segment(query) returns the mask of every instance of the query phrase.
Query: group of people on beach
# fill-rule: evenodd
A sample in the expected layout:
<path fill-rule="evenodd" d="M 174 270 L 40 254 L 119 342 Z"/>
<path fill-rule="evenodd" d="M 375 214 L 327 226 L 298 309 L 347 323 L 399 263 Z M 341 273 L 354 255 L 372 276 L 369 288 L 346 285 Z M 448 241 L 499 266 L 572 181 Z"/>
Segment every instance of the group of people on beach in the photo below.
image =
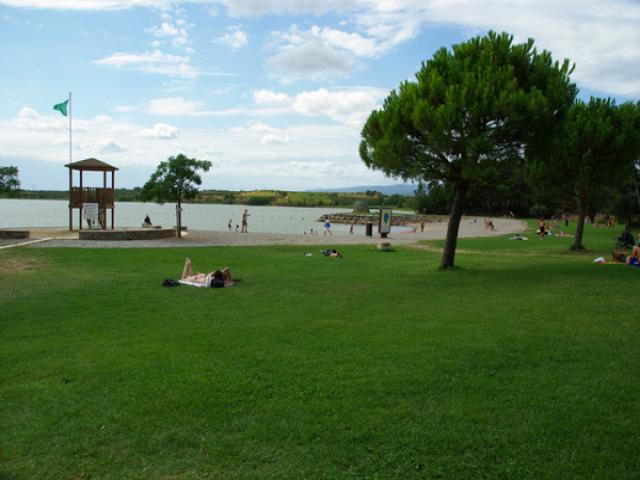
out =
<path fill-rule="evenodd" d="M 248 230 L 248 217 L 251 215 L 248 213 L 248 209 L 244 209 L 244 211 L 242 215 L 241 228 L 240 227 L 240 226 L 236 224 L 235 229 L 236 232 L 243 233 L 249 233 Z M 232 219 L 229 219 L 228 226 L 228 232 L 232 232 L 233 228 L 232 227 L 233 223 Z"/>
<path fill-rule="evenodd" d="M 543 239 L 547 236 L 572 237 L 573 235 L 567 233 L 560 228 L 560 226 L 554 217 L 551 218 L 551 226 L 549 227 L 546 222 L 544 218 L 540 217 L 538 220 L 538 226 L 537 233 L 539 238 Z M 569 221 L 568 218 L 563 215 L 565 226 L 568 226 Z"/>

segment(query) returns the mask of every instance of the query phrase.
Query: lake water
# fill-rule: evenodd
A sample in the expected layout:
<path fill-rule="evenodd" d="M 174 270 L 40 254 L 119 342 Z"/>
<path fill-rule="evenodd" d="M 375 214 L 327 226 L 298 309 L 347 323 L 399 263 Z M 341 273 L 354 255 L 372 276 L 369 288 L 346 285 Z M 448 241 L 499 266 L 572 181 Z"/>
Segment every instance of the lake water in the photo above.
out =
<path fill-rule="evenodd" d="M 227 231 L 228 221 L 232 220 L 232 227 L 241 226 L 242 211 L 247 208 L 250 215 L 248 220 L 249 232 L 262 233 L 308 233 L 311 228 L 322 232 L 322 223 L 317 221 L 323 214 L 334 213 L 350 213 L 351 209 L 329 207 L 317 208 L 253 206 L 209 204 L 184 204 L 182 222 L 192 230 Z M 68 228 L 68 200 L 32 200 L 0 199 L 0 228 L 57 227 Z M 129 202 L 115 202 L 115 227 L 140 227 L 144 218 L 148 214 L 155 225 L 170 227 L 175 225 L 175 204 L 165 204 Z M 332 224 L 333 234 L 348 235 L 349 225 Z M 364 225 L 356 225 L 354 231 L 355 235 L 365 235 Z M 74 208 L 74 228 L 78 228 L 78 210 Z M 394 231 L 401 231 L 407 228 L 394 227 Z M 110 225 L 110 212 L 107 211 L 108 225 Z"/>

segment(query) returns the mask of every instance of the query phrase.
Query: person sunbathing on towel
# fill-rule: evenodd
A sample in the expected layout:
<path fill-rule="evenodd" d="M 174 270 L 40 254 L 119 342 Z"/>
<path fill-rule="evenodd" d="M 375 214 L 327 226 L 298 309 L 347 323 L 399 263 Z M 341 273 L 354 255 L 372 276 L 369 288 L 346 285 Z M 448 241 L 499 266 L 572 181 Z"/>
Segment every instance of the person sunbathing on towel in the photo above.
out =
<path fill-rule="evenodd" d="M 184 282 L 198 286 L 216 288 L 229 287 L 234 285 L 229 268 L 225 267 L 220 270 L 216 270 L 209 273 L 201 273 L 193 272 L 191 259 L 186 257 L 181 278 L 181 282 Z"/>
<path fill-rule="evenodd" d="M 636 266 L 640 266 L 640 241 L 633 249 L 631 255 L 627 257 L 626 262 L 627 264 Z"/>

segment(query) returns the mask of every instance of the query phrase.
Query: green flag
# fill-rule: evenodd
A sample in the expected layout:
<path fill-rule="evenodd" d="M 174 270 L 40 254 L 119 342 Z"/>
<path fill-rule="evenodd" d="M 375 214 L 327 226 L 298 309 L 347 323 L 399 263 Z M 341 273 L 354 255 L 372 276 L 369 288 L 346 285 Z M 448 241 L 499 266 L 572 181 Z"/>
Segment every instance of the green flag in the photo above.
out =
<path fill-rule="evenodd" d="M 63 116 L 67 117 L 67 108 L 69 100 L 64 101 L 64 102 L 57 104 L 53 106 L 53 109 L 59 111 Z"/>

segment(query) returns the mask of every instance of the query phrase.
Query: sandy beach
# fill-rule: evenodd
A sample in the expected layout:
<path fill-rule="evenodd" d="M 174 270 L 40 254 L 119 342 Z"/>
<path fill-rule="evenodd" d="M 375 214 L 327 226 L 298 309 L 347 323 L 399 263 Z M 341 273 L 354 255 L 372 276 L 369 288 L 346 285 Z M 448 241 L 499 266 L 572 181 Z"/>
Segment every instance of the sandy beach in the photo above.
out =
<path fill-rule="evenodd" d="M 293 245 L 323 245 L 330 246 L 352 244 L 376 244 L 381 240 L 376 234 L 372 237 L 340 235 L 329 236 L 319 235 L 264 233 L 247 233 L 203 231 L 195 230 L 187 232 L 183 239 L 142 240 L 134 241 L 98 241 L 78 240 L 78 232 L 71 232 L 62 228 L 30 228 L 31 237 L 28 241 L 10 240 L 3 240 L 0 246 L 16 245 L 31 242 L 29 248 L 49 247 L 92 248 L 153 248 L 211 246 Z M 486 231 L 481 217 L 463 217 L 460 228 L 460 237 L 475 237 L 494 236 L 522 232 L 526 229 L 526 222 L 512 219 L 494 218 L 495 231 Z M 423 240 L 444 239 L 446 235 L 447 221 L 425 224 L 424 232 L 420 232 L 419 225 L 416 233 L 393 233 L 386 239 L 395 245 L 411 245 Z"/>

